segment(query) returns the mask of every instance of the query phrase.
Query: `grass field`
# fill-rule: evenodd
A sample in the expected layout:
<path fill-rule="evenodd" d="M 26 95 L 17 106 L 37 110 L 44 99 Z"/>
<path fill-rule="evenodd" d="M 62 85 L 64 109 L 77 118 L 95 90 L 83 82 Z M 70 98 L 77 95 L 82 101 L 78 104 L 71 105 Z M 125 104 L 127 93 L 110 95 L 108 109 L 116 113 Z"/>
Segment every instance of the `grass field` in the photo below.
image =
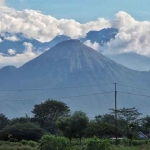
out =
<path fill-rule="evenodd" d="M 0 150 L 39 150 L 38 147 L 39 147 L 39 143 L 31 142 L 8 142 L 0 141 Z M 121 144 L 117 145 L 119 146 L 111 145 L 110 149 L 107 150 L 150 150 L 150 145 L 148 142 L 147 144 L 136 146 L 124 146 Z M 81 142 L 83 143 L 80 145 L 78 140 L 73 140 L 71 146 L 71 150 L 86 150 L 86 145 L 87 139 L 85 139 Z"/>

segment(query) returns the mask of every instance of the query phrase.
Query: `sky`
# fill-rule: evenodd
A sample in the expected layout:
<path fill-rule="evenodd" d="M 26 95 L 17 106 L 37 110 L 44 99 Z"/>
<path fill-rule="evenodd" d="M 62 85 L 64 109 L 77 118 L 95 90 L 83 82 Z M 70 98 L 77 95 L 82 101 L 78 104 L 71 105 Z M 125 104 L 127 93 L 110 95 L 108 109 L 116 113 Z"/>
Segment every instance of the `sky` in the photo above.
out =
<path fill-rule="evenodd" d="M 84 37 L 89 31 L 94 30 L 98 31 L 104 28 L 117 28 L 119 31 L 114 40 L 112 40 L 106 44 L 102 47 L 97 43 L 91 43 L 91 41 L 86 41 L 84 44 L 88 45 L 96 50 L 100 50 L 105 55 L 115 55 L 129 52 L 139 54 L 150 58 L 150 10 L 149 8 L 150 4 L 150 0 L 125 0 L 123 1 L 117 0 L 54 0 L 0 0 L 0 33 L 6 33 L 4 32 L 15 33 L 22 33 L 29 38 L 33 38 L 41 42 L 48 42 L 57 36 L 61 35 L 65 35 L 74 38 Z M 0 66 L 11 65 L 20 66 L 26 62 L 40 55 L 41 53 L 40 51 L 36 52 L 33 51 L 34 47 L 31 43 L 23 43 L 24 49 L 23 54 L 17 54 L 14 48 L 10 49 L 9 48 L 7 56 L 0 52 Z M 15 35 L 9 37 L 7 36 L 3 38 L 6 40 L 10 40 L 16 42 L 20 40 Z M 4 41 L 0 37 L 0 43 Z"/>
<path fill-rule="evenodd" d="M 12 7 L 18 10 L 30 9 L 37 10 L 38 10 L 45 14 L 52 15 L 52 16 L 57 18 L 58 19 L 62 18 L 73 19 L 82 23 L 88 22 L 92 20 L 96 20 L 97 18 L 102 17 L 109 19 L 115 18 L 114 17 L 114 15 L 119 11 L 124 11 L 128 13 L 138 20 L 150 20 L 150 11 L 149 7 L 150 5 L 150 1 L 148 0 L 120 0 L 69 0 L 20 0 L 7 0 L 6 3 L 9 7 Z"/>

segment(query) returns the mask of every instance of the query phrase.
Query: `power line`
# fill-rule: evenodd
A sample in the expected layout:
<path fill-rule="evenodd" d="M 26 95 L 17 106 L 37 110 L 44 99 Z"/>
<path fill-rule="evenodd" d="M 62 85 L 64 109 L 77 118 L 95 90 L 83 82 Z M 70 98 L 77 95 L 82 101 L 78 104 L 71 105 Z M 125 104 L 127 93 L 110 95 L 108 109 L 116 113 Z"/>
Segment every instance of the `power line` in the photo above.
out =
<path fill-rule="evenodd" d="M 112 91 L 108 92 L 98 93 L 83 95 L 69 96 L 64 97 L 60 97 L 50 98 L 51 99 L 65 99 L 70 98 L 83 97 L 94 95 L 98 95 L 105 94 L 114 93 L 114 91 Z M 44 100 L 42 99 L 36 99 L 36 98 L 33 100 L 29 99 L 23 100 L 11 100 L 11 102 L 14 101 L 31 101 L 40 100 Z M 4 101 L 4 100 L 0 100 L 0 101 Z M 44 99 L 45 99 L 45 98 L 44 97 Z M 5 101 L 6 101 L 7 100 L 5 100 Z"/>
<path fill-rule="evenodd" d="M 150 91 L 150 89 L 146 89 L 133 86 L 121 84 L 119 83 L 116 84 L 118 85 L 128 87 L 130 87 L 136 89 L 143 90 Z"/>
<path fill-rule="evenodd" d="M 67 87 L 62 87 L 50 88 L 46 89 L 42 88 L 28 89 L 13 89 L 15 90 L 11 89 L 4 89 L 0 90 L 2 92 L 16 91 L 34 91 L 39 90 L 40 91 L 49 90 L 62 89 L 67 89 L 80 88 L 88 87 L 97 86 L 108 86 L 113 84 L 115 83 L 110 83 L 108 84 L 103 84 L 91 85 L 81 86 Z"/>
<path fill-rule="evenodd" d="M 128 92 L 116 91 L 120 93 L 132 95 L 141 96 L 145 97 L 150 98 L 150 96 L 149 95 L 145 95 L 134 93 L 130 93 Z"/>

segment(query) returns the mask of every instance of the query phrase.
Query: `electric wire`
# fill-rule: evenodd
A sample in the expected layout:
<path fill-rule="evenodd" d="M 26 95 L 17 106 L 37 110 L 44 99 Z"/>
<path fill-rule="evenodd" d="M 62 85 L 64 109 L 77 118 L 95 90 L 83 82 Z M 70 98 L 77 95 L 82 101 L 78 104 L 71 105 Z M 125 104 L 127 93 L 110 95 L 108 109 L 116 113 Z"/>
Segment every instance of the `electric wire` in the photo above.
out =
<path fill-rule="evenodd" d="M 119 93 L 127 94 L 132 95 L 145 97 L 150 98 L 150 95 L 146 95 L 134 93 L 126 92 L 120 91 L 116 91 Z"/>
<path fill-rule="evenodd" d="M 51 90 L 63 89 L 67 89 L 80 88 L 88 87 L 97 86 L 108 86 L 113 84 L 115 83 L 111 83 L 107 84 L 103 84 L 91 85 L 80 86 L 68 87 L 62 87 L 50 88 L 46 89 L 42 88 L 28 89 L 0 89 L 0 92 L 6 92 L 13 91 L 11 92 L 16 91 L 36 91 L 40 90 L 38 91 Z"/>
<path fill-rule="evenodd" d="M 116 84 L 118 85 L 128 87 L 141 90 L 150 91 L 150 89 L 146 89 L 133 86 L 121 84 L 119 83 Z"/>
<path fill-rule="evenodd" d="M 63 97 L 59 97 L 49 98 L 52 99 L 65 99 L 70 98 L 83 97 L 95 95 L 99 95 L 104 94 L 114 93 L 114 91 L 110 91 L 110 92 L 97 93 L 89 94 L 81 95 L 69 96 Z M 28 99 L 24 100 L 26 99 L 22 100 L 11 100 L 11 102 L 14 101 L 31 101 L 40 100 L 44 100 L 42 99 L 37 99 L 35 98 L 34 100 Z M 5 101 L 6 103 L 6 100 L 0 100 L 1 101 Z M 44 97 L 44 99 L 45 99 L 45 98 Z"/>

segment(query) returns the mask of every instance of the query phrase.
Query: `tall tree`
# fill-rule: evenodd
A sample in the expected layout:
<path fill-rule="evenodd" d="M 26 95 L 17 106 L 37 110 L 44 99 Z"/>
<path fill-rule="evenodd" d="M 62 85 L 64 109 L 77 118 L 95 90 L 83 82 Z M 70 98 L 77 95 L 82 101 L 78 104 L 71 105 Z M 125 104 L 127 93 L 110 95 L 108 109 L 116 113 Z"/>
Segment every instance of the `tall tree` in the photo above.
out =
<path fill-rule="evenodd" d="M 125 107 L 122 108 L 117 110 L 117 112 L 118 118 L 124 120 L 129 124 L 133 122 L 138 122 L 139 121 L 139 117 L 143 114 L 139 112 L 138 111 L 135 107 L 129 108 L 123 108 Z M 115 110 L 113 109 L 109 109 L 113 112 L 111 113 L 114 114 Z"/>
<path fill-rule="evenodd" d="M 106 137 L 112 137 L 114 135 L 115 131 L 115 126 L 112 125 L 106 122 L 104 122 L 98 121 L 98 122 L 94 120 L 93 120 L 89 122 L 88 126 L 85 131 L 85 135 L 88 137 L 92 137 L 96 136 L 101 138 Z"/>
<path fill-rule="evenodd" d="M 87 127 L 89 120 L 89 119 L 85 113 L 81 111 L 75 111 L 72 116 L 73 126 L 74 124 L 73 130 L 77 131 L 76 132 L 76 137 L 80 139 L 80 143 L 81 145 L 81 140 L 84 134 L 84 132 Z"/>
<path fill-rule="evenodd" d="M 71 143 L 73 136 L 74 138 L 75 132 L 73 129 L 73 125 L 74 127 L 71 116 L 69 116 L 65 118 L 59 118 L 57 121 L 57 126 L 59 130 L 64 134 L 62 135 L 66 137 L 70 140 L 70 144 Z"/>
<path fill-rule="evenodd" d="M 70 140 L 70 142 L 73 137 L 78 138 L 79 138 L 80 142 L 81 145 L 81 141 L 86 129 L 88 125 L 89 119 L 84 112 L 80 111 L 75 111 L 72 115 L 66 118 L 62 119 L 62 118 L 58 120 L 57 127 L 58 125 L 59 130 L 61 130 L 63 132 L 64 136 L 68 137 Z"/>
<path fill-rule="evenodd" d="M 35 120 L 39 123 L 41 127 L 43 127 L 49 131 L 50 133 L 55 134 L 56 134 L 56 128 L 55 123 L 56 125 L 56 120 L 60 117 L 65 117 L 69 114 L 70 110 L 68 106 L 64 103 L 59 101 L 49 99 L 45 101 L 45 102 L 34 106 L 34 110 L 33 108 L 32 112 L 34 115 Z"/>

